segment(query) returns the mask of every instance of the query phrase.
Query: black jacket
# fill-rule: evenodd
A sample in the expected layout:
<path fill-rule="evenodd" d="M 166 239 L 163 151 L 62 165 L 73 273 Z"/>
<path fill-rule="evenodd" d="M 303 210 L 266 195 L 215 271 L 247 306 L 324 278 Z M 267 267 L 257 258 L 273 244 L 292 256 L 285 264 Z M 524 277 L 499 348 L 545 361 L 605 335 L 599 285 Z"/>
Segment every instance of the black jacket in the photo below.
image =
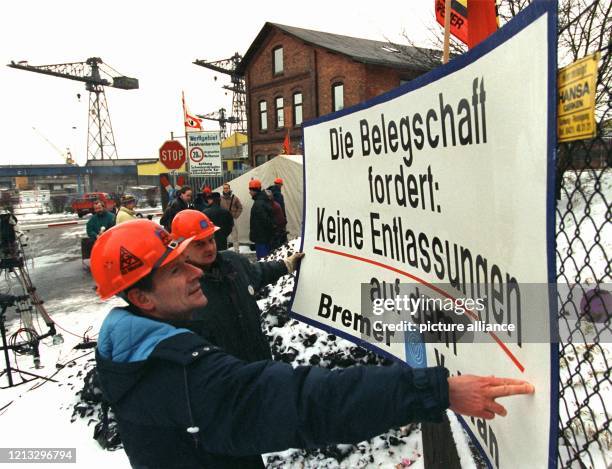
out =
<path fill-rule="evenodd" d="M 203 211 L 211 206 L 208 204 L 204 193 L 200 192 L 195 195 L 193 203 L 194 209 L 201 211 Z"/>
<path fill-rule="evenodd" d="M 284 200 L 284 197 L 282 193 L 281 188 L 275 184 L 274 184 L 267 188 L 272 192 L 274 200 L 281 206 L 283 213 L 286 218 L 286 212 Z"/>
<path fill-rule="evenodd" d="M 160 224 L 169 232 L 171 232 L 171 228 L 172 222 L 175 216 L 181 211 L 192 207 L 186 204 L 181 198 L 177 196 L 167 207 L 163 215 L 160 220 Z"/>
<path fill-rule="evenodd" d="M 388 367 L 356 366 L 341 370 L 328 370 L 316 367 L 293 367 L 285 363 L 266 361 L 247 363 L 227 354 L 192 332 L 115 308 L 104 321 L 99 335 L 96 357 L 101 387 L 115 412 L 124 448 L 134 468 L 245 468 L 261 466 L 260 454 L 295 447 L 310 448 L 339 443 L 355 443 L 382 433 L 392 427 L 415 421 L 440 421 L 448 404 L 447 369 L 439 368 L 414 370 L 397 364 Z"/>
<path fill-rule="evenodd" d="M 248 362 L 271 359 L 269 343 L 261 328 L 261 313 L 255 298 L 256 293 L 264 286 L 274 282 L 288 273 L 284 261 L 259 262 L 251 263 L 245 256 L 229 251 L 219 252 L 215 261 L 200 280 L 203 291 L 208 300 L 208 304 L 193 316 L 202 323 L 202 336 L 228 353 Z"/>
<path fill-rule="evenodd" d="M 260 191 L 256 193 L 250 215 L 250 231 L 249 238 L 251 242 L 259 244 L 269 244 L 273 238 L 275 226 L 271 204 L 265 192 Z"/>
<path fill-rule="evenodd" d="M 234 224 L 234 220 L 229 211 L 221 207 L 220 205 L 214 203 L 204 210 L 203 213 L 208 216 L 213 223 L 221 229 L 215 232 L 214 236 L 218 250 L 227 250 L 227 237 L 231 234 Z"/>

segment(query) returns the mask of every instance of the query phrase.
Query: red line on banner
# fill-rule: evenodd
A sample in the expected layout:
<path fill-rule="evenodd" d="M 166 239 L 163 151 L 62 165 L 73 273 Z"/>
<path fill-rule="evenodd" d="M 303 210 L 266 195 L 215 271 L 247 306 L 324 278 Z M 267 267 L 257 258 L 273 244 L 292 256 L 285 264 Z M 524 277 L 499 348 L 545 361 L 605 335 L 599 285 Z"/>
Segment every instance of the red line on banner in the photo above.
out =
<path fill-rule="evenodd" d="M 362 257 L 347 253 L 318 246 L 313 249 L 345 257 L 386 269 L 394 272 L 414 280 L 421 284 L 454 301 L 457 299 L 438 287 L 414 275 L 383 263 Z M 508 348 L 505 343 L 501 341 L 495 333 L 489 332 L 490 335 L 521 372 L 524 372 L 525 368 L 516 357 Z M 478 319 L 477 315 L 472 311 L 466 309 L 465 313 L 474 320 Z"/>

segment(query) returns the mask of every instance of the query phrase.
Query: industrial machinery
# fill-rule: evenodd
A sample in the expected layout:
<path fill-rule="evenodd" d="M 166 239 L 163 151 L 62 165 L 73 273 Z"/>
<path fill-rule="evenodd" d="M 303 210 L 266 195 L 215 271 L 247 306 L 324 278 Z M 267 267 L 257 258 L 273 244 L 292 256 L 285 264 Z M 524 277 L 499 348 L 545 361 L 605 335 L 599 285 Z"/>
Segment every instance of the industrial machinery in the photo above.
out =
<path fill-rule="evenodd" d="M 5 275 L 7 280 L 16 279 L 19 286 L 19 295 L 0 293 L 0 348 L 3 352 L 5 363 L 5 369 L 0 372 L 0 376 L 6 375 L 8 385 L 0 388 L 12 387 L 39 378 L 47 380 L 53 380 L 12 366 L 9 356 L 9 351 L 19 354 L 32 355 L 35 368 L 40 368 L 40 358 L 39 345 L 42 340 L 48 337 L 53 337 L 54 344 L 62 343 L 63 339 L 56 331 L 55 324 L 47 312 L 28 274 L 23 247 L 23 234 L 16 231 L 17 220 L 11 212 L 4 210 L 0 210 L 0 273 Z M 10 306 L 20 315 L 21 327 L 7 338 L 5 324 L 5 314 Z M 48 331 L 43 332 L 37 318 L 43 319 Z M 22 381 L 16 383 L 12 378 L 15 371 Z"/>
<path fill-rule="evenodd" d="M 225 110 L 223 109 L 217 112 L 204 115 L 197 115 L 201 118 L 218 121 L 225 138 L 225 124 L 230 123 L 230 134 L 236 132 L 247 133 L 246 104 L 246 89 L 244 77 L 237 73 L 237 69 L 243 57 L 236 52 L 231 58 L 214 61 L 208 61 L 196 59 L 193 63 L 220 73 L 229 75 L 231 79 L 231 85 L 224 85 L 223 88 L 233 93 L 232 100 L 232 111 L 230 117 L 225 117 Z"/>
<path fill-rule="evenodd" d="M 139 88 L 137 79 L 124 76 L 120 74 L 97 57 L 92 57 L 83 62 L 47 65 L 31 65 L 24 61 L 16 62 L 12 61 L 8 66 L 14 68 L 84 82 L 86 90 L 90 92 L 89 97 L 88 137 L 87 150 L 87 159 L 92 160 L 117 158 L 117 152 L 104 88 L 108 86 L 119 89 L 130 90 Z"/>

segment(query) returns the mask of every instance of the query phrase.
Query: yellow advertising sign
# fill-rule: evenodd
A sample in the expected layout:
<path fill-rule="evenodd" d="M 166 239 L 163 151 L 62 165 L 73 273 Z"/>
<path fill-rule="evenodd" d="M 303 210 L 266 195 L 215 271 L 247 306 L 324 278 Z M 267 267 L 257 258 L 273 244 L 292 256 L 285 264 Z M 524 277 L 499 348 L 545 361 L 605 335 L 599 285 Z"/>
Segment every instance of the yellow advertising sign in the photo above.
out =
<path fill-rule="evenodd" d="M 575 62 L 570 65 L 559 70 L 558 75 L 558 141 L 563 142 L 591 138 L 596 135 L 596 129 L 594 112 L 595 104 L 597 72 L 600 53 L 597 52 Z"/>

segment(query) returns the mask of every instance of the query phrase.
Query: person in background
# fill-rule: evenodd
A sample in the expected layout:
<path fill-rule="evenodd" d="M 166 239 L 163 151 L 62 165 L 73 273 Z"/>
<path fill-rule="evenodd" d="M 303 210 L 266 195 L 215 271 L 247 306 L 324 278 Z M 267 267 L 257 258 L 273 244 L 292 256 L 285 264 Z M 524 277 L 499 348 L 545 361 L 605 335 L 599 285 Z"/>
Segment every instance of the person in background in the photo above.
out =
<path fill-rule="evenodd" d="M 255 244 L 256 255 L 258 260 L 270 254 L 271 242 L 274 235 L 275 224 L 271 204 L 266 194 L 261 189 L 261 181 L 257 179 L 253 179 L 249 181 L 249 192 L 254 202 L 250 214 L 250 229 L 249 238 L 251 242 Z"/>
<path fill-rule="evenodd" d="M 89 238 L 95 241 L 104 231 L 115 225 L 115 216 L 107 210 L 103 202 L 98 200 L 94 202 L 93 207 L 94 213 L 87 223 L 86 227 L 86 231 Z"/>
<path fill-rule="evenodd" d="M 208 197 L 212 192 L 211 187 L 205 184 L 201 187 L 201 192 L 196 195 L 194 200 L 193 207 L 198 210 L 202 211 L 209 207 L 209 202 Z"/>
<path fill-rule="evenodd" d="M 137 204 L 137 200 L 134 196 L 129 194 L 126 194 L 121 197 L 121 206 L 118 211 L 116 217 L 116 223 L 117 225 L 124 222 L 136 219 L 137 217 L 135 210 Z"/>
<path fill-rule="evenodd" d="M 191 201 L 192 199 L 192 190 L 190 186 L 185 185 L 176 191 L 176 198 L 169 204 L 160 220 L 160 224 L 163 226 L 169 231 L 171 228 L 172 221 L 176 215 L 181 211 L 192 207 Z"/>
<path fill-rule="evenodd" d="M 286 230 L 287 220 L 279 204 L 273 199 L 273 194 L 270 190 L 266 190 L 265 192 L 271 204 L 274 221 L 275 225 L 273 238 L 272 239 L 270 245 L 271 250 L 274 250 L 287 242 L 287 232 Z"/>
<path fill-rule="evenodd" d="M 240 216 L 243 210 L 243 206 L 240 199 L 232 191 L 229 183 L 225 183 L 223 186 L 223 192 L 221 200 L 221 206 L 229 211 L 234 220 L 234 223 L 231 235 L 232 238 L 233 248 L 235 252 L 239 252 L 240 250 L 239 236 L 237 220 Z"/>
<path fill-rule="evenodd" d="M 202 270 L 204 274 L 200 280 L 202 291 L 208 300 L 208 304 L 194 312 L 193 317 L 202 336 L 232 355 L 249 362 L 271 359 L 270 346 L 261 326 L 261 311 L 257 303 L 255 294 L 266 285 L 276 282 L 280 277 L 294 271 L 304 253 L 296 253 L 283 260 L 251 263 L 246 256 L 230 251 L 217 251 L 215 236 L 220 230 L 206 215 L 194 210 L 184 210 L 175 217 L 172 227 L 172 237 L 178 240 L 195 237 L 184 252 L 187 261 Z"/>
<path fill-rule="evenodd" d="M 274 180 L 274 184 L 267 188 L 273 193 L 274 199 L 281 207 L 286 218 L 287 216 L 285 206 L 284 197 L 282 193 L 282 187 L 284 183 L 282 178 L 278 177 Z"/>
<path fill-rule="evenodd" d="M 220 206 L 221 196 L 218 192 L 213 192 L 208 195 L 208 207 L 202 212 L 220 229 L 215 232 L 214 236 L 216 243 L 218 249 L 222 251 L 227 249 L 227 239 L 234 225 L 234 220 L 229 211 Z"/>
<path fill-rule="evenodd" d="M 98 294 L 103 301 L 117 295 L 129 304 L 111 309 L 101 325 L 96 348 L 96 363 L 101 391 L 114 411 L 123 446 L 132 467 L 156 469 L 191 468 L 264 468 L 260 454 L 295 448 L 315 448 L 337 443 L 354 444 L 409 422 L 441 421 L 448 408 L 462 415 L 488 419 L 508 413 L 496 399 L 506 396 L 534 393 L 534 386 L 522 380 L 469 375 L 453 376 L 443 367 L 415 369 L 396 363 L 390 366 L 355 366 L 344 369 L 330 370 L 314 366 L 293 367 L 286 363 L 265 360 L 248 363 L 225 352 L 188 327 L 194 313 L 207 305 L 208 300 L 201 288 L 202 270 L 188 262 L 184 252 L 195 239 L 190 237 L 180 242 L 156 224 L 147 220 L 136 220 L 110 229 L 100 236 L 91 253 L 91 269 Z"/>

